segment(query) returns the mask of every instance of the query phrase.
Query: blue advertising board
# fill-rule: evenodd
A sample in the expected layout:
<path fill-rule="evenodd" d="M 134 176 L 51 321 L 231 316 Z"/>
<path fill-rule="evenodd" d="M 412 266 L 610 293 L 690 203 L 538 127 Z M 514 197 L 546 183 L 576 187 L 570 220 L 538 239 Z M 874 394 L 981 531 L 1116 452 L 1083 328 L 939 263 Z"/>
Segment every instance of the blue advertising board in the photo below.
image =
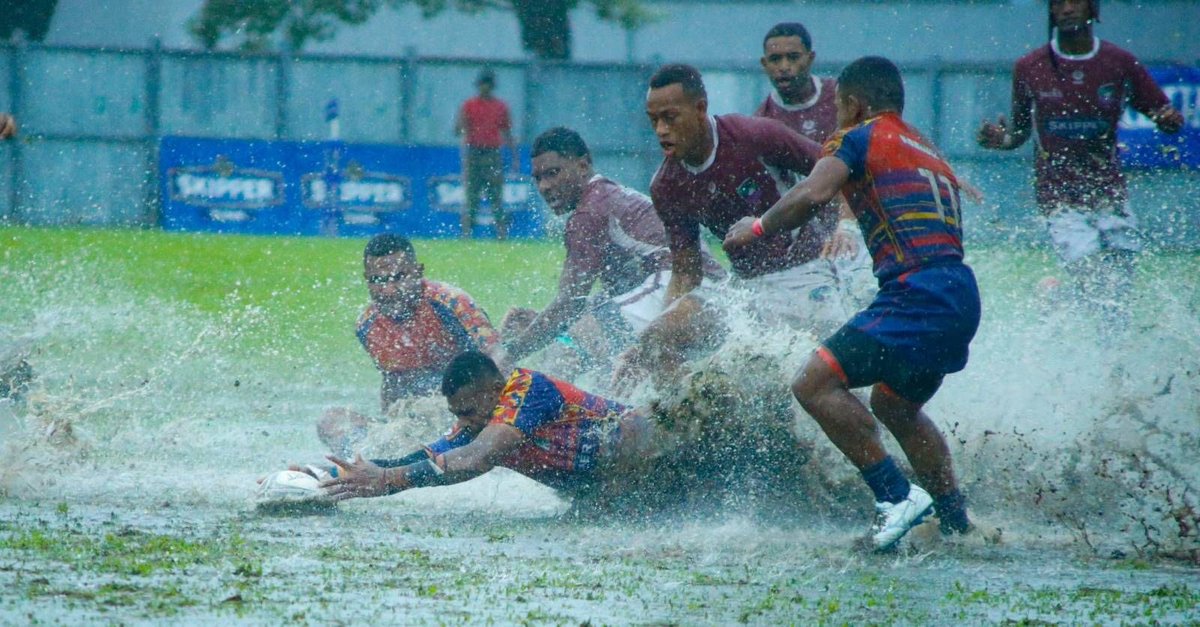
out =
<path fill-rule="evenodd" d="M 306 142 L 163 137 L 160 147 L 160 170 L 163 229 L 175 231 L 209 231 L 247 234 L 368 236 L 385 230 L 416 237 L 457 237 L 460 232 L 460 217 L 465 195 L 459 172 L 459 153 L 457 147 L 372 145 L 335 142 Z M 528 177 L 510 174 L 506 179 L 503 203 L 511 220 L 510 237 L 539 237 L 543 234 L 542 204 Z M 486 236 L 495 232 L 487 204 L 479 210 L 477 235 Z M 527 150 L 520 156 L 528 171 Z"/>
<path fill-rule="evenodd" d="M 1168 134 L 1157 131 L 1155 123 L 1147 117 L 1127 107 L 1119 123 L 1118 135 L 1123 163 L 1127 166 L 1141 168 L 1200 168 L 1200 67 L 1178 65 L 1174 66 L 1157 66 L 1148 68 L 1152 76 L 1171 101 L 1172 105 L 1184 115 L 1185 122 L 1182 130 L 1176 134 Z"/>

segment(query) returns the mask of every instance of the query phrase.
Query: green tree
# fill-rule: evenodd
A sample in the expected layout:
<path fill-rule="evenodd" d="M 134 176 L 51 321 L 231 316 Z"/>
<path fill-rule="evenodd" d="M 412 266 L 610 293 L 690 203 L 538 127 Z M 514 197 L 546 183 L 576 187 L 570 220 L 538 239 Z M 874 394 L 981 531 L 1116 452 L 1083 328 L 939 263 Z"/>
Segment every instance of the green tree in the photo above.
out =
<path fill-rule="evenodd" d="M 328 40 L 341 24 L 357 25 L 364 22 L 381 9 L 398 7 L 407 3 L 416 4 L 427 19 L 451 8 L 471 14 L 494 9 L 511 11 L 519 21 L 523 47 L 538 57 L 548 59 L 568 59 L 571 53 L 570 11 L 580 4 L 580 0 L 206 0 L 189 24 L 190 32 L 206 48 L 213 49 L 228 39 L 242 50 L 266 50 L 272 47 L 272 40 L 278 33 L 292 50 L 301 50 L 307 42 Z M 636 0 L 587 0 L 600 18 L 614 22 L 627 29 L 635 29 L 653 20 L 655 16 Z"/>
<path fill-rule="evenodd" d="M 38 42 L 43 41 L 49 29 L 50 23 L 57 4 L 57 0 L 0 0 L 0 40 L 10 40 L 16 31 L 21 30 L 27 40 Z"/>

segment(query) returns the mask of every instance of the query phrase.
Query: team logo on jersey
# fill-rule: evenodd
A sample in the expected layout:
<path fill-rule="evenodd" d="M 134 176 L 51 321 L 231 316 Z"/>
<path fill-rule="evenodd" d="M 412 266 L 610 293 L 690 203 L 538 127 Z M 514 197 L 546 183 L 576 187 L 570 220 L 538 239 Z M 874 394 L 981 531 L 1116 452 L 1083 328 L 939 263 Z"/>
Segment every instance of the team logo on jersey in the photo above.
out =
<path fill-rule="evenodd" d="M 1049 90 L 1043 90 L 1038 92 L 1038 96 L 1041 98 L 1050 99 L 1059 99 L 1063 98 L 1063 93 L 1057 88 L 1053 88 Z"/>
<path fill-rule="evenodd" d="M 815 121 L 810 119 L 803 122 L 802 127 L 803 132 L 808 133 L 812 132 L 815 129 L 816 125 Z"/>
<path fill-rule="evenodd" d="M 1099 99 L 1103 102 L 1110 102 L 1114 100 L 1116 96 L 1116 85 L 1112 83 L 1107 83 L 1099 87 L 1097 92 Z"/>
<path fill-rule="evenodd" d="M 759 193 L 761 189 L 757 182 L 752 178 L 748 178 L 737 187 L 736 191 L 739 196 L 744 199 L 750 199 L 756 197 Z"/>
<path fill-rule="evenodd" d="M 1085 76 L 1084 72 L 1081 70 L 1075 70 L 1072 74 L 1072 79 L 1075 84 L 1082 84 L 1084 80 Z"/>

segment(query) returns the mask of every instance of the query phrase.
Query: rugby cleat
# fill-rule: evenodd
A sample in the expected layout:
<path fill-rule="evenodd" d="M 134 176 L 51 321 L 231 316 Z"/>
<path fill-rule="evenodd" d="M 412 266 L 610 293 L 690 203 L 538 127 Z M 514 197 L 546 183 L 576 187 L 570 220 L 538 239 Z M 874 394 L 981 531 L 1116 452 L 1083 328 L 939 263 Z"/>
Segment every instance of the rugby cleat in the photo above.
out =
<path fill-rule="evenodd" d="M 920 524 L 933 510 L 933 499 L 926 491 L 912 483 L 908 494 L 904 500 L 898 503 L 876 502 L 876 520 L 871 530 L 872 536 L 872 543 L 876 552 L 885 552 L 891 549 L 914 527 Z"/>

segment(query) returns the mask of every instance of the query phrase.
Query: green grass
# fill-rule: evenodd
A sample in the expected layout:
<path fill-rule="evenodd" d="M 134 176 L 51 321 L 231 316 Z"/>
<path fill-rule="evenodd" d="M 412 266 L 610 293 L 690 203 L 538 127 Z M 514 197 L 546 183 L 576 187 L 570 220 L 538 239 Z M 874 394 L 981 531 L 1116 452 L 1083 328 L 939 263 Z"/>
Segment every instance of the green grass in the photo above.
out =
<path fill-rule="evenodd" d="M 168 302 L 213 314 L 229 314 L 239 310 L 256 309 L 269 324 L 248 329 L 242 340 L 255 347 L 289 338 L 327 350 L 338 350 L 368 298 L 361 276 L 363 239 L 329 239 L 169 233 L 154 231 L 16 228 L 0 228 L 0 276 L 19 273 L 31 286 L 49 285 L 71 272 L 118 284 L 137 302 Z M 563 255 L 560 244 L 539 241 L 497 242 L 493 241 L 426 240 L 414 242 L 429 278 L 454 284 L 470 293 L 498 325 L 507 309 L 514 306 L 543 307 L 553 295 Z"/>

